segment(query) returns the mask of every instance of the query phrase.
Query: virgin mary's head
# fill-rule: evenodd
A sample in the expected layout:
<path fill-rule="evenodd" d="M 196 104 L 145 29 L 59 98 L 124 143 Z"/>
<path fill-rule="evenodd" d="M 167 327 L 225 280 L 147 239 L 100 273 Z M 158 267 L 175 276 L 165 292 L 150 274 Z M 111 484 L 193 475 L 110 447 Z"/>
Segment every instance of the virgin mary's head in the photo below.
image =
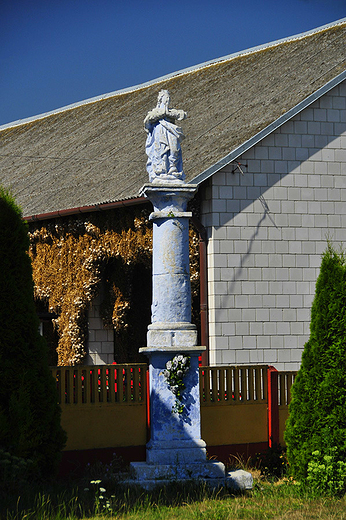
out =
<path fill-rule="evenodd" d="M 169 92 L 168 90 L 161 90 L 158 95 L 158 99 L 157 106 L 159 108 L 166 108 L 168 109 L 170 101 L 170 97 Z"/>

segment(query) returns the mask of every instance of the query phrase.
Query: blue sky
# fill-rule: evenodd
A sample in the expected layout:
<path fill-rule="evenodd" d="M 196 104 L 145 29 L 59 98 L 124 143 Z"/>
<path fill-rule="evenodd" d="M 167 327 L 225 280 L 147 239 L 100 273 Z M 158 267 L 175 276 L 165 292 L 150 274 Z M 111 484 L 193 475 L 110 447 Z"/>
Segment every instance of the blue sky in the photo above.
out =
<path fill-rule="evenodd" d="M 0 0 L 0 125 L 48 111 L 95 96 L 145 82 L 166 74 L 241 50 L 315 28 L 346 16 L 346 0 L 174 0 L 57 0 Z"/>

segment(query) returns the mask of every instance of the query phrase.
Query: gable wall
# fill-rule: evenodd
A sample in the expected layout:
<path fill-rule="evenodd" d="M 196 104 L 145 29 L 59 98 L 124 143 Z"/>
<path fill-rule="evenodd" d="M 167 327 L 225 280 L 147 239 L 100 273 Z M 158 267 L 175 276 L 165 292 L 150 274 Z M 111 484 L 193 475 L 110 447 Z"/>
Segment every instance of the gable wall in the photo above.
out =
<path fill-rule="evenodd" d="M 232 173 L 233 165 L 229 165 L 209 179 L 202 188 L 202 221 L 208 231 L 208 268 L 210 364 L 235 364 L 268 363 L 280 370 L 294 370 L 299 367 L 302 350 L 309 335 L 310 311 L 321 259 L 328 238 L 335 244 L 346 243 L 346 82 L 343 82 L 248 151 L 237 160 L 248 165 L 244 176 L 238 171 Z"/>

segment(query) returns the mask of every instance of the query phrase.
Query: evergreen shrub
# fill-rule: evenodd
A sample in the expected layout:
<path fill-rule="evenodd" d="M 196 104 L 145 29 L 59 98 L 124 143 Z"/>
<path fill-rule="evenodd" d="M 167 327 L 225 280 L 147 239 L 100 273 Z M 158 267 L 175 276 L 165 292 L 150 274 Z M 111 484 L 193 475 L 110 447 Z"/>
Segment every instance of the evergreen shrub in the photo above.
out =
<path fill-rule="evenodd" d="M 23 222 L 21 212 L 10 193 L 0 187 L 0 365 L 0 446 L 9 456 L 32 461 L 37 476 L 47 477 L 53 473 L 57 466 L 59 454 L 66 441 L 66 435 L 60 424 L 60 408 L 58 404 L 55 382 L 50 372 L 47 359 L 47 348 L 44 340 L 39 333 L 39 323 L 34 306 L 31 263 L 28 253 L 29 243 L 27 225 Z"/>
<path fill-rule="evenodd" d="M 310 467 L 310 481 L 312 473 L 311 461 L 316 461 L 316 451 L 322 461 L 333 450 L 333 465 L 339 461 L 346 462 L 346 303 L 346 256 L 341 249 L 338 253 L 329 243 L 327 249 L 323 255 L 320 271 L 317 281 L 315 295 L 311 311 L 310 336 L 304 348 L 301 367 L 292 387 L 292 395 L 285 435 L 288 459 L 292 473 L 297 478 L 306 479 Z"/>

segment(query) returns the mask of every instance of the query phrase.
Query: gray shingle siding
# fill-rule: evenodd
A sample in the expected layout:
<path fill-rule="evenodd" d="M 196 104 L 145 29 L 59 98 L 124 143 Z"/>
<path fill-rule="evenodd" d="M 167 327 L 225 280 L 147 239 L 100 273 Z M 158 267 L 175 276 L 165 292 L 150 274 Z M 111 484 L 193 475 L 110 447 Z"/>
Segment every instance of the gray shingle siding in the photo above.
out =
<path fill-rule="evenodd" d="M 346 81 L 335 88 L 244 154 L 239 161 L 249 164 L 244 177 L 238 171 L 232 173 L 233 165 L 227 166 L 208 181 L 203 189 L 205 197 L 202 207 L 202 219 L 209 233 L 208 257 L 210 341 L 211 359 L 213 364 L 228 364 L 269 363 L 281 370 L 298 368 L 303 347 L 309 335 L 310 313 L 322 253 L 325 249 L 327 238 L 336 244 L 346 243 Z"/>

